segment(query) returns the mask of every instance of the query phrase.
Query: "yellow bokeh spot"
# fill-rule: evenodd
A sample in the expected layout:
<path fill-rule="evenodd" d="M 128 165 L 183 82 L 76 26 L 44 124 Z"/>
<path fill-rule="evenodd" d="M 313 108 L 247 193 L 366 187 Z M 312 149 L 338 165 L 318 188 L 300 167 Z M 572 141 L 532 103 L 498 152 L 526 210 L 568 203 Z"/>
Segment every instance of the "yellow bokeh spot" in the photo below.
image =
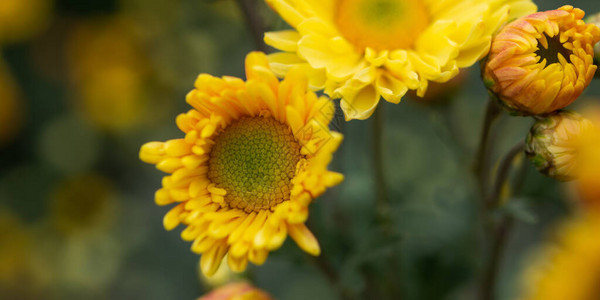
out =
<path fill-rule="evenodd" d="M 339 30 L 345 38 L 359 49 L 371 48 L 375 50 L 383 50 L 406 49 L 412 47 L 417 38 L 429 24 L 429 14 L 426 6 L 422 1 L 414 0 L 339 0 L 335 20 Z"/>
<path fill-rule="evenodd" d="M 230 207 L 244 210 L 248 212 L 271 208 L 284 201 L 289 200 L 292 185 L 291 181 L 295 174 L 297 165 L 301 158 L 299 145 L 289 127 L 269 117 L 256 117 L 254 118 L 243 118 L 230 125 L 217 138 L 210 155 L 208 176 L 218 187 L 226 190 L 225 200 Z"/>

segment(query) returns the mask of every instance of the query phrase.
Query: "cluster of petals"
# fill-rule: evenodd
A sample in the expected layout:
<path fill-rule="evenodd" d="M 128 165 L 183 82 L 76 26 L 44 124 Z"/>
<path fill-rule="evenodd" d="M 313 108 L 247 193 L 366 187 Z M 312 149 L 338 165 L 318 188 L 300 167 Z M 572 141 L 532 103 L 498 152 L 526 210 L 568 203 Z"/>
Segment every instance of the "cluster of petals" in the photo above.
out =
<path fill-rule="evenodd" d="M 541 115 L 548 114 L 565 107 L 574 101 L 590 83 L 597 68 L 593 63 L 594 53 L 594 46 L 600 39 L 600 29 L 593 24 L 587 24 L 583 21 L 584 11 L 570 6 L 564 6 L 559 9 L 535 13 L 519 19 L 504 27 L 494 39 L 483 73 L 484 81 L 490 90 L 508 110 L 516 114 L 525 115 Z"/>
<path fill-rule="evenodd" d="M 386 1 L 370 0 L 265 0 L 294 29 L 266 33 L 264 42 L 281 51 L 268 56 L 275 72 L 282 77 L 293 65 L 307 65 L 311 86 L 315 89 L 322 89 L 333 98 L 341 98 L 341 105 L 347 119 L 366 119 L 373 113 L 381 97 L 389 102 L 398 103 L 408 90 L 416 90 L 419 97 L 424 95 L 430 82 L 446 82 L 457 75 L 460 68 L 469 67 L 488 54 L 493 34 L 507 21 L 537 11 L 536 7 L 530 0 L 468 0 L 450 1 L 428 0 L 424 1 L 402 0 Z M 398 9 L 398 15 L 387 16 L 394 20 L 403 20 L 392 26 L 381 20 L 381 6 L 396 5 L 412 9 Z M 369 38 L 376 35 L 383 35 L 381 39 Z M 346 7 L 353 10 L 346 14 Z M 382 33 L 388 33 L 397 35 L 386 36 Z M 356 32 L 357 37 L 348 36 Z M 398 43 L 404 39 L 406 43 Z"/>
<path fill-rule="evenodd" d="M 281 82 L 270 69 L 267 58 L 263 53 L 253 52 L 246 57 L 246 80 L 227 76 L 220 78 L 201 73 L 195 83 L 195 89 L 188 94 L 186 100 L 194 109 L 177 117 L 176 124 L 186 137 L 162 142 L 151 142 L 142 146 L 140 153 L 141 160 L 155 165 L 160 170 L 170 174 L 162 179 L 162 188 L 155 193 L 155 200 L 158 205 L 175 205 L 164 217 L 164 227 L 169 231 L 183 223 L 186 227 L 181 233 L 182 239 L 193 242 L 190 250 L 202 255 L 200 264 L 203 274 L 210 275 L 215 272 L 226 255 L 229 265 L 233 271 L 243 271 L 249 261 L 255 264 L 262 264 L 270 251 L 279 248 L 289 234 L 304 251 L 316 256 L 321 252 L 317 240 L 304 223 L 308 216 L 308 205 L 328 187 L 338 184 L 343 179 L 343 175 L 327 170 L 327 166 L 342 139 L 342 135 L 329 130 L 327 126 L 333 117 L 334 105 L 327 97 L 319 97 L 309 90 L 304 70 L 298 68 L 290 71 Z M 300 145 L 302 158 L 298 165 L 289 198 L 273 207 L 249 212 L 228 206 L 224 198 L 228 191 L 214 184 L 207 175 L 211 150 L 217 136 L 233 122 L 244 117 L 272 118 L 288 126 Z"/>

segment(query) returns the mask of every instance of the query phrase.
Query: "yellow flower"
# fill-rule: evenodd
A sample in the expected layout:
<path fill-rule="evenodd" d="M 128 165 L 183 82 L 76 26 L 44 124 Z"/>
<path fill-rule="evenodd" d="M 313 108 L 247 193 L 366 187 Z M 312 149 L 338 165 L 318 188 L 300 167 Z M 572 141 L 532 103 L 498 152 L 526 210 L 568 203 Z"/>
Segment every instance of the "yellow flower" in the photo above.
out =
<path fill-rule="evenodd" d="M 537 257 L 536 261 L 526 270 L 524 278 L 524 293 L 518 300 L 549 300 L 553 299 L 562 300 L 589 300 L 600 299 L 600 238 L 600 216 L 597 212 L 584 215 L 579 216 L 563 224 L 559 229 L 553 242 L 545 247 Z"/>
<path fill-rule="evenodd" d="M 51 204 L 50 208 L 52 224 L 61 232 L 67 234 L 81 232 L 92 229 L 99 228 L 110 220 L 110 215 L 111 209 L 114 203 L 115 192 L 110 182 L 106 179 L 100 176 L 92 174 L 88 174 L 69 178 L 60 183 L 55 189 L 51 196 Z"/>
<path fill-rule="evenodd" d="M 582 159 L 579 157 L 581 138 L 594 126 L 589 120 L 574 112 L 568 111 L 560 111 L 555 114 L 543 119 L 537 120 L 532 127 L 528 136 L 525 151 L 529 158 L 539 171 L 546 175 L 561 181 L 568 181 L 577 178 L 577 165 Z"/>
<path fill-rule="evenodd" d="M 586 19 L 586 22 L 589 23 L 596 25 L 598 27 L 600 27 L 600 13 L 597 13 L 591 16 Z M 600 60 L 600 43 L 597 43 L 594 47 L 594 52 L 595 62 L 597 66 Z"/>
<path fill-rule="evenodd" d="M 246 282 L 237 282 L 228 284 L 217 289 L 202 297 L 198 298 L 198 300 L 271 300 L 270 295 Z"/>
<path fill-rule="evenodd" d="M 15 42 L 27 39 L 43 30 L 49 23 L 52 10 L 52 0 L 2 0 L 0 3 L 0 43 L 11 42 Z"/>
<path fill-rule="evenodd" d="M 559 9 L 537 13 L 518 19 L 503 28 L 494 39 L 483 73 L 484 80 L 489 89 L 507 109 L 516 114 L 527 115 L 541 115 L 550 113 L 565 107 L 574 101 L 590 83 L 596 70 L 593 60 L 593 45 L 600 40 L 600 29 L 592 24 L 585 24 L 582 20 L 585 12 L 571 6 L 564 6 Z"/>
<path fill-rule="evenodd" d="M 335 98 L 342 98 L 341 105 L 347 119 L 366 119 L 373 113 L 381 97 L 392 103 L 398 103 L 408 90 L 415 90 L 421 98 L 425 93 L 429 82 L 446 82 L 458 74 L 460 68 L 469 67 L 486 55 L 489 50 L 491 37 L 503 23 L 510 19 L 534 12 L 537 8 L 530 0 L 459 0 L 455 1 L 385 0 L 267 0 L 265 1 L 295 29 L 267 33 L 264 38 L 266 43 L 284 52 L 272 54 L 268 57 L 274 69 L 281 77 L 293 65 L 310 65 L 309 72 L 311 87 L 318 89 L 324 88 L 326 93 Z"/>
<path fill-rule="evenodd" d="M 0 207 L 0 290 L 4 290 L 17 287 L 22 288 L 20 283 L 26 277 L 30 270 L 31 253 L 33 249 L 33 238 L 30 232 L 16 215 L 5 207 Z"/>
<path fill-rule="evenodd" d="M 584 115 L 592 122 L 594 126 L 590 128 L 591 130 L 586 131 L 581 139 L 580 152 L 581 162 L 577 171 L 578 180 L 577 185 L 581 198 L 582 204 L 589 208 L 595 209 L 600 211 L 600 107 L 593 107 L 584 110 Z"/>
<path fill-rule="evenodd" d="M 140 152 L 141 161 L 156 164 L 158 169 L 171 174 L 163 179 L 163 188 L 157 191 L 155 199 L 158 205 L 177 204 L 164 218 L 164 227 L 170 231 L 182 222 L 188 227 L 180 234 L 184 240 L 193 241 L 191 250 L 201 255 L 201 269 L 204 274 L 213 275 L 225 254 L 232 270 L 238 272 L 245 269 L 248 261 L 262 265 L 270 251 L 279 248 L 288 234 L 292 237 L 301 248 L 312 255 L 318 255 L 320 250 L 317 240 L 304 224 L 308 216 L 308 205 L 328 187 L 338 184 L 344 177 L 340 174 L 328 171 L 327 166 L 342 139 L 341 134 L 329 131 L 327 127 L 333 116 L 334 104 L 325 97 L 318 98 L 313 92 L 307 91 L 307 81 L 304 68 L 294 68 L 280 83 L 269 67 L 266 55 L 254 51 L 246 57 L 246 81 L 232 77 L 216 78 L 207 74 L 201 74 L 196 81 L 194 90 L 189 93 L 186 100 L 194 109 L 177 117 L 177 125 L 185 134 L 185 138 L 144 144 Z"/>
<path fill-rule="evenodd" d="M 67 55 L 71 80 L 77 93 L 75 105 L 85 118 L 97 127 L 115 132 L 128 129 L 141 122 L 145 114 L 145 109 L 149 104 L 150 94 L 145 86 L 149 76 L 149 62 L 144 53 L 140 37 L 136 33 L 134 24 L 127 19 L 115 17 L 97 19 L 76 25 L 69 36 L 67 47 Z"/>

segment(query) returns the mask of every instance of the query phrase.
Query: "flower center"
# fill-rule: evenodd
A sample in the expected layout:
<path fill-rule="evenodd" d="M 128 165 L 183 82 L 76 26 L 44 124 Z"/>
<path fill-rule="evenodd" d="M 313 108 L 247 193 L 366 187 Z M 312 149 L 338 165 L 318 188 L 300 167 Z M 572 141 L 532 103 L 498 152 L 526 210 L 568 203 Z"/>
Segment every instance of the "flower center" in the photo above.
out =
<path fill-rule="evenodd" d="M 338 8 L 335 21 L 342 35 L 359 49 L 363 50 L 367 47 L 377 50 L 387 50 L 404 49 L 412 47 L 418 36 L 429 25 L 429 15 L 425 4 L 420 0 L 338 0 Z"/>
<path fill-rule="evenodd" d="M 546 66 L 555 63 L 560 63 L 559 56 L 560 55 L 569 63 L 571 63 L 570 59 L 571 51 L 565 48 L 561 42 L 558 34 L 553 37 L 549 37 L 545 32 L 543 35 L 538 41 L 538 50 L 534 53 L 541 58 L 539 58 L 538 63 L 545 59 L 547 60 Z"/>
<path fill-rule="evenodd" d="M 280 203 L 289 199 L 292 186 L 291 180 L 295 175 L 297 164 L 301 158 L 300 147 L 288 126 L 281 123 L 272 118 L 255 117 L 251 118 L 243 118 L 229 125 L 216 139 L 210 154 L 208 178 L 218 187 L 226 190 L 225 200 L 230 208 L 242 209 L 247 212 L 269 209 Z"/>

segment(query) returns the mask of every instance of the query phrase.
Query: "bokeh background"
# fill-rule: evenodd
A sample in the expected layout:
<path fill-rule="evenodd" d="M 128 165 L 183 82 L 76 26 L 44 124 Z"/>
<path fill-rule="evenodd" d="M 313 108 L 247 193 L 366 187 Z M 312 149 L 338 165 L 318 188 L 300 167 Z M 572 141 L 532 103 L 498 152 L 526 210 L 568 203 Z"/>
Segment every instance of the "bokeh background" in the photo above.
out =
<path fill-rule="evenodd" d="M 162 217 L 168 208 L 155 206 L 153 196 L 163 174 L 138 160 L 138 149 L 144 142 L 181 137 L 174 123 L 175 116 L 190 109 L 184 100 L 198 73 L 243 77 L 243 63 L 246 52 L 264 47 L 256 42 L 256 31 L 286 28 L 286 24 L 260 0 L 0 0 L 0 299 L 195 299 L 230 276 L 225 269 L 217 279 L 207 280 L 198 274 L 198 257 L 189 250 L 190 244 L 179 239 L 179 228 L 169 233 L 162 228 Z M 308 224 L 322 244 L 323 255 L 316 260 L 297 248 L 290 239 L 260 267 L 253 266 L 243 275 L 278 299 L 325 299 L 356 298 L 383 299 L 399 290 L 405 299 L 473 299 L 476 288 L 476 275 L 482 264 L 478 248 L 477 191 L 471 168 L 487 96 L 479 77 L 478 65 L 466 70 L 451 90 L 431 91 L 427 101 L 406 97 L 400 105 L 383 104 L 383 154 L 385 182 L 374 181 L 373 120 L 345 122 L 341 113 L 330 126 L 345 134 L 345 139 L 330 168 L 345 174 L 346 181 L 313 203 Z M 512 299 L 518 291 L 520 274 L 554 226 L 569 213 L 569 186 L 541 176 L 526 160 L 507 210 L 517 218 L 500 271 L 499 299 Z M 496 129 L 499 140 L 494 149 L 495 159 L 516 143 L 525 138 L 532 119 L 504 115 Z M 553 1 L 536 1 L 541 11 L 571 4 L 593 14 L 599 8 L 596 0 Z M 385 187 L 392 222 L 381 225 L 375 203 L 377 190 Z M 600 101 L 600 81 L 594 81 L 572 108 Z"/>

